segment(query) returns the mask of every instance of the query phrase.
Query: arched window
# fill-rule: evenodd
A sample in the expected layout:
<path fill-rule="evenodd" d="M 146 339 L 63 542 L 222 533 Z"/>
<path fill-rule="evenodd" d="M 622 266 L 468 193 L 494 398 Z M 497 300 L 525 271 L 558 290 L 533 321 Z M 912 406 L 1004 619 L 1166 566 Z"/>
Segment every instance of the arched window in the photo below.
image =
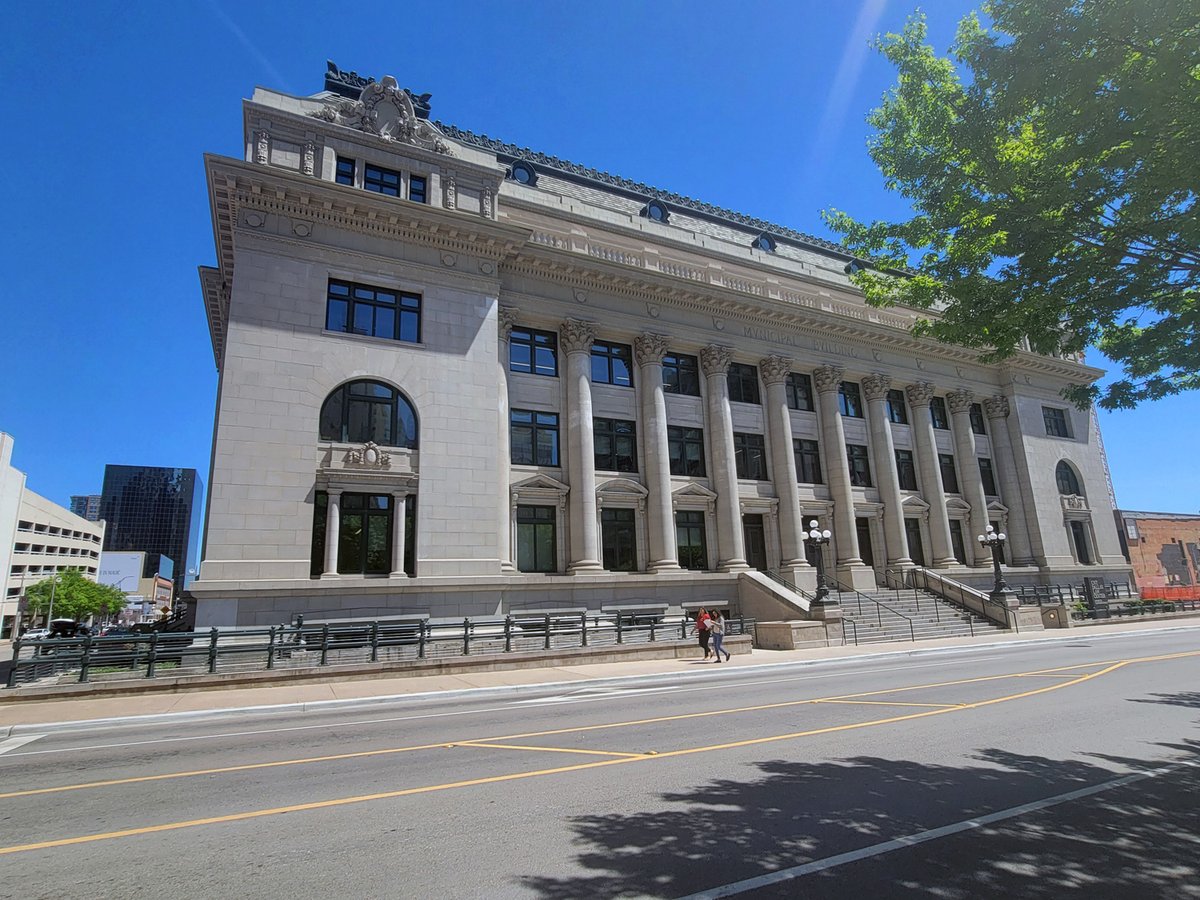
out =
<path fill-rule="evenodd" d="M 331 393 L 322 406 L 319 422 L 319 435 L 321 440 L 361 443 L 372 442 L 384 446 L 413 448 L 417 447 L 417 422 L 414 408 L 400 392 L 380 382 L 363 380 L 346 383 Z"/>
<path fill-rule="evenodd" d="M 1078 478 L 1073 468 L 1066 461 L 1060 461 L 1057 466 L 1056 475 L 1057 487 L 1061 495 L 1083 495 Z"/>

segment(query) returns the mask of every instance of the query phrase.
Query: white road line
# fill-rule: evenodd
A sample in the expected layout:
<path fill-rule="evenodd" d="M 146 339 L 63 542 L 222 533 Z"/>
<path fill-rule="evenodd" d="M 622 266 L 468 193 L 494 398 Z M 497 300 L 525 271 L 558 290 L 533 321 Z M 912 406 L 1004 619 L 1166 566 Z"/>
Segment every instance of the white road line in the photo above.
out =
<path fill-rule="evenodd" d="M 711 900 L 734 896 L 898 850 L 903 849 L 1055 806 L 1195 765 L 1187 762 L 1179 762 L 1148 772 L 1139 772 L 1080 789 L 971 819 L 905 836 L 856 850 L 686 896 L 680 900 Z"/>
<path fill-rule="evenodd" d="M 5 754 L 22 746 L 46 736 L 45 734 L 33 734 L 21 736 L 13 737 L 0 742 L 0 754 Z"/>

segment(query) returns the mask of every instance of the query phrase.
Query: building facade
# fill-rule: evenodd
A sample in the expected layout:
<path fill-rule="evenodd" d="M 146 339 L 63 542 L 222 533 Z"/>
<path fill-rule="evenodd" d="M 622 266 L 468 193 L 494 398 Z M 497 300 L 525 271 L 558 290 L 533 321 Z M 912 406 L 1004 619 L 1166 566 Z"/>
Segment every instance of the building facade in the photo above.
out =
<path fill-rule="evenodd" d="M 1144 599 L 1200 599 L 1200 515 L 1119 510 L 1117 514 L 1138 590 Z"/>
<path fill-rule="evenodd" d="M 70 511 L 90 521 L 99 521 L 102 496 L 96 495 L 72 495 L 70 499 Z"/>
<path fill-rule="evenodd" d="M 1005 533 L 1011 582 L 1078 582 L 1086 574 L 1126 580 L 1129 574 L 1112 523 L 1107 473 L 1094 417 L 1063 402 L 1060 389 L 1101 375 L 1078 361 L 1023 352 L 1001 365 L 984 364 L 977 352 L 912 337 L 917 310 L 869 308 L 849 280 L 846 252 L 825 240 L 429 120 L 428 98 L 330 66 L 324 93 L 299 98 L 259 88 L 244 106 L 245 158 L 205 157 L 219 265 L 199 270 L 220 381 L 204 557 L 195 595 L 199 624 L 277 623 L 298 612 L 323 617 L 491 614 L 523 609 L 738 602 L 747 590 L 769 590 L 770 580 L 743 575 L 761 570 L 806 589 L 816 580 L 803 535 L 812 519 L 835 534 L 826 560 L 840 584 L 863 590 L 914 564 L 972 584 L 991 583 L 991 559 L 975 539 L 990 523 Z"/>
<path fill-rule="evenodd" d="M 101 502 L 101 515 L 107 524 L 104 551 L 144 551 L 146 563 L 145 578 L 152 578 L 159 571 L 159 555 L 168 557 L 173 562 L 173 580 L 177 596 L 190 584 L 198 567 L 201 517 L 203 506 L 203 484 L 195 469 L 143 466 L 106 465 Z"/>

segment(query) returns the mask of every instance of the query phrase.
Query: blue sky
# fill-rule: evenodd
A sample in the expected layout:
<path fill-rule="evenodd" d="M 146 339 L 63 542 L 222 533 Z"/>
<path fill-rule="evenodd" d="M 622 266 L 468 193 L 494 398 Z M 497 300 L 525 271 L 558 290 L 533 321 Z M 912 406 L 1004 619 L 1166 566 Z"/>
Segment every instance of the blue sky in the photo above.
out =
<path fill-rule="evenodd" d="M 201 154 L 243 155 L 240 102 L 259 84 L 302 95 L 321 90 L 326 58 L 367 75 L 391 74 L 416 93 L 432 92 L 433 118 L 805 231 L 826 236 L 818 211 L 834 205 L 863 218 L 902 215 L 866 154 L 864 116 L 893 81 L 891 69 L 865 45 L 870 34 L 899 28 L 917 0 L 791 0 L 787 2 L 486 2 L 291 4 L 190 0 L 170 4 L 47 1 L 6 17 L 7 37 L 0 48 L 9 154 L 1 178 L 9 223 L 0 250 L 5 279 L 0 347 L 0 428 L 16 438 L 14 464 L 28 474 L 28 488 L 64 504 L 72 493 L 99 493 L 106 463 L 196 467 L 207 482 L 216 377 L 195 267 L 216 264 Z M 1188 512 L 1200 511 L 1200 484 L 1193 465 L 1200 397 L 1192 395 L 1100 417 L 1119 502 L 1123 508 Z M 929 9 L 931 39 L 944 49 L 971 1 L 937 0 Z"/>

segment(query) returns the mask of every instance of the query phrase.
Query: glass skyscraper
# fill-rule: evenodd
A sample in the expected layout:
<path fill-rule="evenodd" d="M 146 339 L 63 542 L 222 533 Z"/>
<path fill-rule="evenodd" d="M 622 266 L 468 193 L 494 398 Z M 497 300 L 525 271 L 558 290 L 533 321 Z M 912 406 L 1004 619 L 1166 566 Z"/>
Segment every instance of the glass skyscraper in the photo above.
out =
<path fill-rule="evenodd" d="M 200 523 L 203 506 L 203 483 L 194 469 L 136 466 L 108 465 L 105 470 L 100 515 L 106 522 L 104 550 L 146 552 L 147 566 L 157 568 L 159 553 L 174 562 L 174 584 L 176 596 L 190 584 L 198 567 L 200 544 Z M 143 577 L 150 577 L 154 572 L 143 572 Z"/>

